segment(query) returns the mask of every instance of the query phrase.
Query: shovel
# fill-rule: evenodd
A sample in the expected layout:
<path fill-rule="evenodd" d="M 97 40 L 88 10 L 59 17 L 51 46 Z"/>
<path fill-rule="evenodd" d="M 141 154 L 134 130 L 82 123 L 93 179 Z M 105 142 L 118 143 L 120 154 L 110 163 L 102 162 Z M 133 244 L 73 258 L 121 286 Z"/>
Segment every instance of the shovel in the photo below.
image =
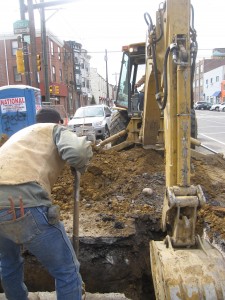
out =
<path fill-rule="evenodd" d="M 77 257 L 78 259 L 79 249 L 79 207 L 80 189 L 80 179 L 81 175 L 80 172 L 76 171 L 74 173 L 73 171 L 74 179 L 74 197 L 73 216 L 73 237 L 72 235 L 73 246 Z"/>

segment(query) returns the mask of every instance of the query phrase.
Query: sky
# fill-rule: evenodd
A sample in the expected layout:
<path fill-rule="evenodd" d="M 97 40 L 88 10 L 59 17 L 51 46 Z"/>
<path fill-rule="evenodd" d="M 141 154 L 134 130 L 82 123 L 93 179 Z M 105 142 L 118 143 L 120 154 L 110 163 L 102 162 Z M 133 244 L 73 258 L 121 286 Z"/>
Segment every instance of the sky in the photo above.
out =
<path fill-rule="evenodd" d="M 97 68 L 97 72 L 105 79 L 106 75 L 105 49 L 108 55 L 107 67 L 109 83 L 116 84 L 118 80 L 118 76 L 122 56 L 121 47 L 128 44 L 145 41 L 146 39 L 147 26 L 144 19 L 144 13 L 149 12 L 155 25 L 155 15 L 161 1 L 155 0 L 74 0 L 74 3 L 66 3 L 46 9 L 45 13 L 46 17 L 46 27 L 57 37 L 61 40 L 72 40 L 81 43 L 83 48 L 86 49 L 91 57 L 90 63 L 92 68 Z M 198 55 L 198 59 L 206 58 L 210 58 L 213 48 L 225 48 L 225 37 L 224 33 L 225 23 L 225 0 L 191 0 L 194 10 L 195 28 L 197 32 L 197 39 L 199 48 Z M 0 0 L 0 33 L 13 33 L 13 23 L 20 19 L 19 0 Z M 39 11 L 35 9 L 35 26 L 40 29 L 40 18 Z M 37 3 L 41 0 L 33 0 L 33 3 Z M 45 0 L 45 2 L 50 2 L 50 0 Z"/>

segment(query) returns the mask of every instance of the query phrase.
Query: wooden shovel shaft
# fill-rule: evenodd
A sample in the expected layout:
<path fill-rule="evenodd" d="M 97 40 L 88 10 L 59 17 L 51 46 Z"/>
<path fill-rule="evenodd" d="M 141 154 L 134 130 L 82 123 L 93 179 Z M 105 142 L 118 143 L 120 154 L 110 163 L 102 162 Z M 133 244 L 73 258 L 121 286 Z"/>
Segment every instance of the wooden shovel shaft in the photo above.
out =
<path fill-rule="evenodd" d="M 73 215 L 73 246 L 77 257 L 78 257 L 79 251 L 79 211 L 80 185 L 80 179 L 81 175 L 77 170 L 75 175 L 74 182 L 74 196 Z"/>

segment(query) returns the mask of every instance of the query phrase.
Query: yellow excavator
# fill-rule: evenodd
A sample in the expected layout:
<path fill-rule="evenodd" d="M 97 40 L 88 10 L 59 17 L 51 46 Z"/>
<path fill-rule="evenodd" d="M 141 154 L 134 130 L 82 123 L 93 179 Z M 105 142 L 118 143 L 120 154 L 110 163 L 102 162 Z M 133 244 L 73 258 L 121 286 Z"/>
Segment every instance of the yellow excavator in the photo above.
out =
<path fill-rule="evenodd" d="M 116 102 L 117 113 L 113 115 L 111 127 L 111 137 L 98 144 L 100 148 L 111 141 L 113 150 L 120 150 L 133 144 L 140 144 L 145 148 L 164 149 L 165 163 L 166 185 L 162 216 L 162 229 L 166 234 L 166 238 L 162 241 L 150 241 L 150 259 L 156 299 L 160 300 L 169 299 L 206 299 L 210 300 L 219 299 L 225 299 L 225 260 L 221 253 L 203 238 L 196 234 L 197 209 L 205 204 L 205 197 L 200 185 L 191 185 L 190 180 L 191 158 L 191 143 L 197 135 L 197 126 L 194 113 L 192 87 L 198 46 L 194 26 L 194 10 L 189 0 L 168 0 L 160 4 L 156 16 L 155 26 L 150 15 L 146 12 L 144 17 L 148 27 L 147 41 L 143 43 L 132 44 L 123 48 L 123 56 Z M 136 84 L 139 74 L 143 75 L 144 69 L 144 102 L 143 109 L 140 109 L 139 94 L 136 89 Z"/>

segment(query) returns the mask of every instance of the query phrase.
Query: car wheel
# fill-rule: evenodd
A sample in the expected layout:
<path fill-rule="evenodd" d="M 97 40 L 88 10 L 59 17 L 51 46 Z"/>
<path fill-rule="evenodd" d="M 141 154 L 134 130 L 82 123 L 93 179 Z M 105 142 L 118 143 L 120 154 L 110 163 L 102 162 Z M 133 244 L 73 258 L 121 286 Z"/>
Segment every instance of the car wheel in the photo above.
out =
<path fill-rule="evenodd" d="M 219 107 L 216 107 L 215 110 L 218 111 L 219 111 Z"/>
<path fill-rule="evenodd" d="M 103 138 L 103 140 L 107 139 L 110 135 L 110 133 L 108 128 L 106 125 L 105 130 L 105 131 L 102 138 Z"/>
<path fill-rule="evenodd" d="M 225 112 L 225 108 L 223 108 L 222 111 Z"/>

